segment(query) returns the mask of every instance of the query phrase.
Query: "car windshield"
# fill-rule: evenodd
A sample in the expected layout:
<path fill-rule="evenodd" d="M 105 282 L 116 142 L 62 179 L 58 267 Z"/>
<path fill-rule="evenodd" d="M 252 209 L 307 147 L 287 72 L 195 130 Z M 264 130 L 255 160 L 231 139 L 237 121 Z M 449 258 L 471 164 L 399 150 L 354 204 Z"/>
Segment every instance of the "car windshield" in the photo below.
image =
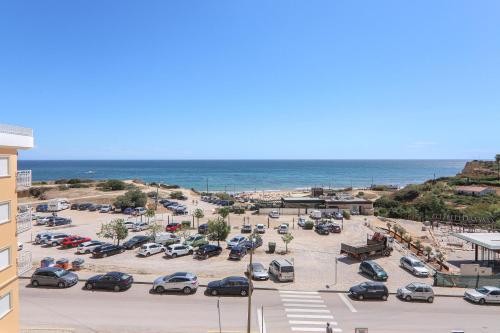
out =
<path fill-rule="evenodd" d="M 413 267 L 424 267 L 423 263 L 419 261 L 416 261 L 412 263 Z"/>
<path fill-rule="evenodd" d="M 263 265 L 259 263 L 254 263 L 256 264 L 252 264 L 252 270 L 256 272 L 260 272 L 264 271 L 264 267 Z"/>
<path fill-rule="evenodd" d="M 378 272 L 382 272 L 384 271 L 382 267 L 375 263 L 374 263 L 372 267 L 373 267 L 374 270 Z"/>
<path fill-rule="evenodd" d="M 61 269 L 62 270 L 57 270 L 53 272 L 55 273 L 57 277 L 61 277 L 66 275 L 70 272 L 69 271 Z"/>
<path fill-rule="evenodd" d="M 185 240 L 190 241 L 194 241 L 196 239 L 195 236 L 190 236 Z"/>
<path fill-rule="evenodd" d="M 281 272 L 285 273 L 294 272 L 294 270 L 293 266 L 282 266 L 281 268 Z"/>
<path fill-rule="evenodd" d="M 416 290 L 416 286 L 414 284 L 410 284 L 405 287 L 407 290 L 414 291 Z"/>
<path fill-rule="evenodd" d="M 482 287 L 481 288 L 477 288 L 476 291 L 482 294 L 486 294 L 490 291 L 486 288 Z"/>
<path fill-rule="evenodd" d="M 358 286 L 362 288 L 364 289 L 367 289 L 369 285 L 365 282 L 362 283 Z"/>
<path fill-rule="evenodd" d="M 125 280 L 131 277 L 129 276 L 131 275 L 126 274 L 122 274 L 120 278 L 121 280 Z"/>

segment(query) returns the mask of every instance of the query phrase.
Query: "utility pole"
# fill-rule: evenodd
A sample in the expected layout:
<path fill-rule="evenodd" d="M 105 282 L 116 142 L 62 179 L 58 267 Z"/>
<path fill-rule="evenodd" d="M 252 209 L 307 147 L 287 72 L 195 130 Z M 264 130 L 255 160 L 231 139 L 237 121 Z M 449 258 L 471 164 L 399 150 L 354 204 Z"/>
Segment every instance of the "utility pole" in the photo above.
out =
<path fill-rule="evenodd" d="M 158 183 L 157 186 L 156 192 L 155 207 L 155 212 L 157 209 L 158 203 L 158 199 L 159 191 L 160 183 Z"/>
<path fill-rule="evenodd" d="M 220 333 L 221 333 L 221 322 L 220 307 L 220 298 L 218 298 L 217 301 L 218 316 L 219 332 Z"/>
<path fill-rule="evenodd" d="M 254 245 L 255 234 L 253 233 L 251 238 L 250 261 L 248 268 L 248 279 L 249 285 L 248 300 L 247 321 L 247 333 L 251 333 L 251 300 L 253 291 L 252 276 L 252 261 L 253 257 Z"/>
<path fill-rule="evenodd" d="M 208 178 L 206 178 L 206 192 L 208 196 L 209 191 Z"/>

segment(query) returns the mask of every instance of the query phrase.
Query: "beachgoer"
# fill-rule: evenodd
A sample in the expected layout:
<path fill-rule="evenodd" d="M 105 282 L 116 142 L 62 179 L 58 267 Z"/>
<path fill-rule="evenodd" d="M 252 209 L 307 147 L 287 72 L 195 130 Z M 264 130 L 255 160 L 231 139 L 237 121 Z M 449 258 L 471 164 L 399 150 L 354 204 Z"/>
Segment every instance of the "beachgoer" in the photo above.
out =
<path fill-rule="evenodd" d="M 326 327 L 326 333 L 333 333 L 332 327 L 331 327 L 329 322 L 327 322 Z"/>

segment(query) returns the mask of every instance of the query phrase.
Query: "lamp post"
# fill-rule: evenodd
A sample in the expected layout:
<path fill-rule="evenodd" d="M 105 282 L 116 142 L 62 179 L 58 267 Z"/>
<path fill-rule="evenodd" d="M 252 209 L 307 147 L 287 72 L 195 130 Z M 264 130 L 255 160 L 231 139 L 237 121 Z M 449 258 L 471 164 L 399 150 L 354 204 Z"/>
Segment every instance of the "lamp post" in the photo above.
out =
<path fill-rule="evenodd" d="M 247 321 L 247 333 L 251 333 L 251 300 L 253 291 L 252 274 L 253 269 L 252 264 L 254 246 L 255 240 L 256 242 L 255 233 L 252 233 L 250 240 L 251 242 L 250 256 L 250 260 L 248 268 L 248 279 L 249 285 L 248 300 Z"/>

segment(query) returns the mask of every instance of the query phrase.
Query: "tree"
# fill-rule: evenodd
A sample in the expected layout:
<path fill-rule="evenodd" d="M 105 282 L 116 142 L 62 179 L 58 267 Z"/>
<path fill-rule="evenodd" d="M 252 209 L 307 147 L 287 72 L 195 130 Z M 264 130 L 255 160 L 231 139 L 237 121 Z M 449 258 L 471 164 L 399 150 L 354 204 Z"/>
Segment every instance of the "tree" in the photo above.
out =
<path fill-rule="evenodd" d="M 96 234 L 100 237 L 108 239 L 112 239 L 113 243 L 117 240 L 117 245 L 119 245 L 121 240 L 125 239 L 128 235 L 128 230 L 125 224 L 123 219 L 119 218 L 111 221 L 107 223 L 103 223 L 101 226 L 101 230 Z"/>
<path fill-rule="evenodd" d="M 98 184 L 97 188 L 98 188 L 103 191 L 111 191 L 124 190 L 126 187 L 126 183 L 122 182 L 124 181 L 113 179 L 106 181 L 99 184 Z"/>
<path fill-rule="evenodd" d="M 129 207 L 143 207 L 146 205 L 147 201 L 147 197 L 145 193 L 138 189 L 134 190 L 132 190 L 127 192 L 123 195 L 117 197 L 114 206 L 120 209 L 123 209 Z"/>
<path fill-rule="evenodd" d="M 200 208 L 196 208 L 194 212 L 194 216 L 197 220 L 197 227 L 199 227 L 199 219 L 204 217 L 204 213 L 202 209 Z"/>
<path fill-rule="evenodd" d="M 157 221 L 153 221 L 149 226 L 149 228 L 147 232 L 151 237 L 152 239 L 152 241 L 154 241 L 156 237 L 156 235 L 164 229 L 163 225 L 159 224 Z"/>
<path fill-rule="evenodd" d="M 156 214 L 154 209 L 148 208 L 145 213 L 146 218 L 147 216 L 147 220 L 148 224 L 150 222 L 150 218 L 156 217 L 155 216 Z"/>
<path fill-rule="evenodd" d="M 294 236 L 290 233 L 289 232 L 282 236 L 282 239 L 285 244 L 285 253 L 288 253 L 288 245 L 294 238 Z"/>
<path fill-rule="evenodd" d="M 223 207 L 218 210 L 218 214 L 223 218 L 221 219 L 226 219 L 224 218 L 229 217 L 230 211 L 229 208 L 225 207 Z M 229 218 L 228 219 L 228 224 L 229 222 Z"/>
<path fill-rule="evenodd" d="M 444 260 L 445 262 L 445 257 L 443 253 L 441 251 L 437 251 L 436 256 L 437 261 L 438 259 L 439 266 L 439 270 L 441 271 L 443 266 Z"/>
<path fill-rule="evenodd" d="M 429 246 L 425 246 L 424 250 L 424 254 L 427 256 L 427 260 L 428 262 L 430 261 L 430 257 L 432 253 L 432 248 Z"/>
<path fill-rule="evenodd" d="M 415 242 L 415 246 L 417 251 L 417 256 L 419 255 L 422 247 L 421 241 L 418 238 Z"/>
<path fill-rule="evenodd" d="M 213 241 L 217 241 L 218 246 L 220 245 L 220 241 L 225 241 L 228 236 L 230 232 L 230 228 L 226 222 L 223 218 L 219 217 L 218 219 L 208 221 L 208 238 Z"/>
<path fill-rule="evenodd" d="M 498 176 L 497 174 L 497 179 L 500 180 L 500 154 L 496 154 L 495 156 L 495 160 L 497 164 L 497 170 Z"/>
<path fill-rule="evenodd" d="M 411 249 L 411 245 L 412 237 L 410 234 L 406 234 L 405 237 L 406 242 L 407 240 L 408 245 L 408 249 L 412 250 Z"/>
<path fill-rule="evenodd" d="M 386 223 L 386 225 L 388 230 L 389 236 L 391 231 L 392 226 L 393 225 L 389 222 Z"/>

